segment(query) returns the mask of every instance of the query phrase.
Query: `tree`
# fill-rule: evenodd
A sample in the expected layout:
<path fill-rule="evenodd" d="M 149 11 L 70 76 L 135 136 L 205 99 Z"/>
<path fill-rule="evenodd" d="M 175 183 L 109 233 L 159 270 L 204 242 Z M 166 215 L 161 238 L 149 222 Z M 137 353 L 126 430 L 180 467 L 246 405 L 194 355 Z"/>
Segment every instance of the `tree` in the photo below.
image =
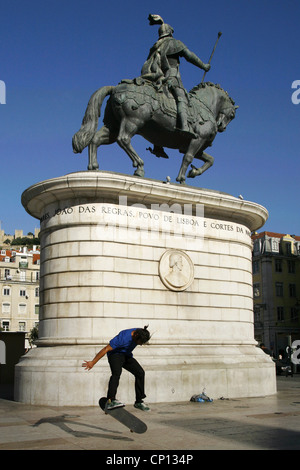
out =
<path fill-rule="evenodd" d="M 38 338 L 38 325 L 34 327 L 30 330 L 29 337 L 29 341 L 31 348 L 32 346 Z"/>
<path fill-rule="evenodd" d="M 18 245 L 23 246 L 28 246 L 39 245 L 40 243 L 40 242 L 39 238 L 35 238 L 23 237 L 22 238 L 18 237 L 19 238 L 15 238 L 11 243 L 12 246 Z"/>

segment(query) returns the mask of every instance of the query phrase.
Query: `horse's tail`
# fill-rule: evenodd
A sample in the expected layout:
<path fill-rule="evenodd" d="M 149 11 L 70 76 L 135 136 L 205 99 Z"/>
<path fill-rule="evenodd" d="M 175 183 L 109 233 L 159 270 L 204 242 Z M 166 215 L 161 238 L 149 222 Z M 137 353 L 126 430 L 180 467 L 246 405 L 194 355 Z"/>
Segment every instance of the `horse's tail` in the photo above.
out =
<path fill-rule="evenodd" d="M 81 153 L 84 148 L 88 146 L 97 130 L 98 124 L 98 119 L 100 116 L 102 103 L 106 96 L 110 95 L 114 87 L 112 86 L 105 86 L 97 90 L 91 97 L 88 103 L 85 114 L 83 118 L 81 127 L 77 133 L 75 133 L 72 139 L 72 144 L 74 153 Z"/>

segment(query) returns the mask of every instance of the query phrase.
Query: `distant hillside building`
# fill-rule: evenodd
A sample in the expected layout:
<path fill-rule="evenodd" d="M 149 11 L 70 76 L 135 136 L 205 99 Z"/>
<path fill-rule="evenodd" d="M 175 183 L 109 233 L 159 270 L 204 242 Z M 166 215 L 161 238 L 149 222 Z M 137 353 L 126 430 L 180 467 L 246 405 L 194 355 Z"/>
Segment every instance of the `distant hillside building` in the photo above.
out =
<path fill-rule="evenodd" d="M 254 320 L 255 338 L 259 343 L 263 342 L 277 357 L 281 354 L 285 355 L 286 347 L 292 344 L 294 340 L 300 340 L 300 236 L 269 232 L 263 232 L 252 235 L 253 245 L 253 285 L 254 307 Z"/>
<path fill-rule="evenodd" d="M 15 231 L 14 235 L 6 234 L 4 230 L 1 230 L 1 225 L 0 228 L 0 246 L 4 245 L 6 240 L 10 240 L 10 244 L 14 239 L 19 238 L 27 237 L 30 238 L 38 238 L 40 230 L 41 229 L 35 228 L 34 230 L 34 234 L 32 235 L 25 235 L 23 234 L 23 230 L 18 230 L 20 229 L 15 230 Z"/>

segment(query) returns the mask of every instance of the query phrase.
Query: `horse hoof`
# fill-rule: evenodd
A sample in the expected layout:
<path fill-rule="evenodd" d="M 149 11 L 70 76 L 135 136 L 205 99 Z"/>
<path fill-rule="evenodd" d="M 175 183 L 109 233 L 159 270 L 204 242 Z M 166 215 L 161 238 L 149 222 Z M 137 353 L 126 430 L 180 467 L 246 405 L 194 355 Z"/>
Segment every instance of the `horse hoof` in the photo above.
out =
<path fill-rule="evenodd" d="M 194 178 L 200 174 L 196 169 L 191 169 L 193 170 L 190 170 L 187 176 L 189 178 Z"/>
<path fill-rule="evenodd" d="M 181 184 L 185 184 L 185 177 L 177 177 L 176 180 L 178 182 Z"/>
<path fill-rule="evenodd" d="M 143 169 L 138 169 L 134 172 L 134 176 L 143 177 L 144 177 L 145 173 Z"/>
<path fill-rule="evenodd" d="M 189 172 L 187 176 L 189 178 L 193 178 L 197 176 L 202 174 L 202 172 L 203 172 L 201 168 L 196 168 L 196 167 L 192 165 L 191 164 L 192 168 Z"/>

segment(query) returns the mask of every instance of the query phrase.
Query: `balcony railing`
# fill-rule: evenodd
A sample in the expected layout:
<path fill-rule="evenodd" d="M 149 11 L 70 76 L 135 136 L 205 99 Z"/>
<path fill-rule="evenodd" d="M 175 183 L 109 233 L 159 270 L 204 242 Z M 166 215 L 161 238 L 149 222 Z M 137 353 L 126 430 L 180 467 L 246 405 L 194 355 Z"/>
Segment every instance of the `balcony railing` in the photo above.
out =
<path fill-rule="evenodd" d="M 36 278 L 36 272 L 32 272 L 30 273 L 26 273 L 24 276 L 24 273 L 17 273 L 13 275 L 3 275 L 0 277 L 0 281 L 8 283 L 13 282 L 22 283 L 27 282 L 39 284 L 39 278 Z"/>

